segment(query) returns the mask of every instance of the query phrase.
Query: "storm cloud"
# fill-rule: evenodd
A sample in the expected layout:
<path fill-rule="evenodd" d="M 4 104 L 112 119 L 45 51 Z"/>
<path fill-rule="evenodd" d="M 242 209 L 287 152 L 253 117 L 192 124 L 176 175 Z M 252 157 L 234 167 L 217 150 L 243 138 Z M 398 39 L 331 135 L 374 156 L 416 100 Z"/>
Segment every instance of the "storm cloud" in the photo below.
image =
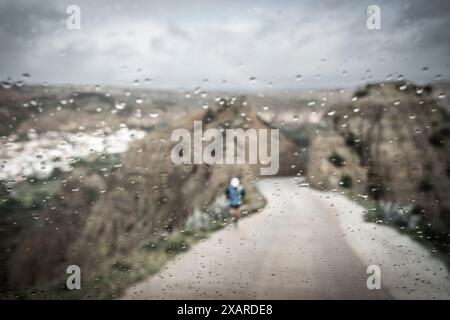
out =
<path fill-rule="evenodd" d="M 17 79 L 24 73 L 30 73 L 32 82 L 41 83 L 118 85 L 127 86 L 137 82 L 164 88 L 191 88 L 199 85 L 223 88 L 301 87 L 348 86 L 368 81 L 377 81 L 400 76 L 421 83 L 432 81 L 437 75 L 447 80 L 450 76 L 450 3 L 446 1 L 279 1 L 145 1 L 141 0 L 119 1 L 48 1 L 0 0 L 0 80 Z M 381 7 L 381 30 L 368 30 L 366 26 L 366 9 L 371 3 Z M 81 30 L 66 29 L 66 8 L 73 3 L 81 8 Z M 296 81 L 296 75 L 301 75 L 301 81 Z"/>

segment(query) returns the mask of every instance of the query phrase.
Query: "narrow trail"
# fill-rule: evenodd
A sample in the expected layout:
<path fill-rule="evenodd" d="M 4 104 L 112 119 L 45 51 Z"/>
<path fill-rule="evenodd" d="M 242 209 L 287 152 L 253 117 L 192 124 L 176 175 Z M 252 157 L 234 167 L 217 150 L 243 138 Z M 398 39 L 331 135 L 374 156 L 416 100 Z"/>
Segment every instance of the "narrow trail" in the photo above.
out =
<path fill-rule="evenodd" d="M 389 299 L 393 298 L 416 299 L 420 298 L 435 299 L 450 299 L 450 277 L 443 263 L 430 255 L 429 251 L 405 235 L 399 234 L 394 228 L 363 222 L 363 209 L 342 195 L 322 192 L 299 186 L 293 178 L 277 178 L 260 181 L 257 186 L 269 203 L 264 210 L 240 221 L 237 230 L 231 225 L 213 234 L 206 240 L 197 244 L 186 253 L 181 254 L 171 261 L 157 274 L 129 288 L 122 299 Z M 378 265 L 381 270 L 381 290 L 368 290 L 366 283 L 369 276 L 366 272 L 368 265 Z"/>

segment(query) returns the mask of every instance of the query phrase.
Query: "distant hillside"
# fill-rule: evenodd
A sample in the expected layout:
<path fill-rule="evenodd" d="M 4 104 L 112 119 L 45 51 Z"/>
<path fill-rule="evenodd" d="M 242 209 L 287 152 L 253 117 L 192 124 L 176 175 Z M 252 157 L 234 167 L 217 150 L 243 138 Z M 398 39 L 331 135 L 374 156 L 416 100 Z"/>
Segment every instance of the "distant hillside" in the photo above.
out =
<path fill-rule="evenodd" d="M 37 133 L 51 131 L 77 132 L 81 130 L 92 130 L 105 127 L 116 129 L 122 124 L 126 124 L 129 128 L 148 129 L 170 119 L 176 118 L 189 111 L 184 94 L 177 92 L 155 91 L 147 89 L 131 89 L 88 87 L 54 86 L 49 87 L 39 86 L 25 86 L 6 89 L 0 87 L 0 136 L 16 134 L 24 138 L 28 131 L 32 130 Z M 168 111 L 177 111 L 169 115 Z M 190 102 L 195 104 L 195 99 Z"/>

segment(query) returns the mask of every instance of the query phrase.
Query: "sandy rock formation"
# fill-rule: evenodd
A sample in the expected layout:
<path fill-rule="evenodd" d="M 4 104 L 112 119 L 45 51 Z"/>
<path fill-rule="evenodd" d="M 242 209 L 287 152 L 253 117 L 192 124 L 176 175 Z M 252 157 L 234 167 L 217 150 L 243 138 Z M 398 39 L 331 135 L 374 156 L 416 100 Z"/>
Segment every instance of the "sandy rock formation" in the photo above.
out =
<path fill-rule="evenodd" d="M 310 161 L 308 168 L 308 178 L 314 187 L 330 189 L 342 187 L 350 187 L 355 191 L 373 198 L 412 206 L 415 212 L 422 214 L 439 229 L 450 227 L 450 157 L 449 146 L 450 128 L 449 115 L 445 109 L 437 104 L 433 96 L 433 90 L 431 86 L 420 87 L 408 82 L 390 82 L 386 83 L 371 84 L 356 90 L 352 99 L 347 104 L 332 107 L 326 112 L 325 127 L 319 130 L 313 135 L 309 151 Z"/>

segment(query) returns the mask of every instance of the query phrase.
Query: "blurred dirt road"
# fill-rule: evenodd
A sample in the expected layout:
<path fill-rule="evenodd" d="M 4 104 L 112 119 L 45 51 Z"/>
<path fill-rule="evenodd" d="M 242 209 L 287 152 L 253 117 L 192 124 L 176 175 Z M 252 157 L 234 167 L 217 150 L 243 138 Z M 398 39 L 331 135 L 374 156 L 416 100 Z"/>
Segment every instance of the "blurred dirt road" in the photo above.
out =
<path fill-rule="evenodd" d="M 342 195 L 317 191 L 303 186 L 292 178 L 274 178 L 260 181 L 257 186 L 268 202 L 264 210 L 240 221 L 237 231 L 231 225 L 212 234 L 208 239 L 195 245 L 187 252 L 179 255 L 165 266 L 159 273 L 128 289 L 122 298 L 127 299 L 364 299 L 419 298 L 434 299 L 450 298 L 450 282 L 448 273 L 443 263 L 430 255 L 430 251 L 392 228 L 362 221 L 363 209 Z M 378 265 L 381 271 L 381 290 L 368 290 L 366 282 L 369 276 L 366 272 L 368 265 Z"/>

